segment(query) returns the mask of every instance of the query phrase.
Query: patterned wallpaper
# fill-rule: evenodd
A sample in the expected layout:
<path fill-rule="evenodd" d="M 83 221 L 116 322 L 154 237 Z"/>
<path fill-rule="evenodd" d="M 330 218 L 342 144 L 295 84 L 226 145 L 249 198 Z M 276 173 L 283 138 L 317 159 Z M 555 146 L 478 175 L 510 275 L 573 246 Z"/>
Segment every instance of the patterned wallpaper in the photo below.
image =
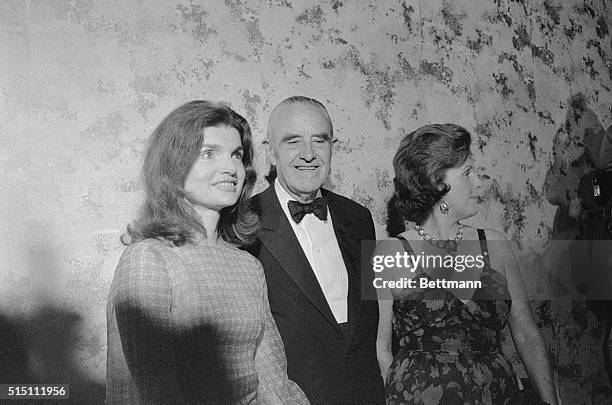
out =
<path fill-rule="evenodd" d="M 338 136 L 329 187 L 364 204 L 372 211 L 380 238 L 385 237 L 386 203 L 392 192 L 391 159 L 403 134 L 429 122 L 455 122 L 468 128 L 474 135 L 473 151 L 486 188 L 486 200 L 473 224 L 501 230 L 517 243 L 519 259 L 530 269 L 537 262 L 540 270 L 523 274 L 530 289 L 555 277 L 548 240 L 575 238 L 579 178 L 600 163 L 599 147 L 612 121 L 612 5 L 605 0 L 516 0 L 472 1 L 460 0 L 300 1 L 278 0 L 172 1 L 0 0 L 0 227 L 5 232 L 0 253 L 0 337 L 8 343 L 4 352 L 14 366 L 0 372 L 17 381 L 71 381 L 74 397 L 102 400 L 104 387 L 106 347 L 105 306 L 108 287 L 122 248 L 118 238 L 135 214 L 142 195 L 139 174 L 144 143 L 158 122 L 177 105 L 196 98 L 225 100 L 250 120 L 257 142 L 258 191 L 263 189 L 269 162 L 261 145 L 269 112 L 284 97 L 303 93 L 327 104 Z M 551 351 L 565 404 L 599 404 L 609 386 L 600 368 L 601 326 L 583 303 L 559 300 L 533 304 Z"/>

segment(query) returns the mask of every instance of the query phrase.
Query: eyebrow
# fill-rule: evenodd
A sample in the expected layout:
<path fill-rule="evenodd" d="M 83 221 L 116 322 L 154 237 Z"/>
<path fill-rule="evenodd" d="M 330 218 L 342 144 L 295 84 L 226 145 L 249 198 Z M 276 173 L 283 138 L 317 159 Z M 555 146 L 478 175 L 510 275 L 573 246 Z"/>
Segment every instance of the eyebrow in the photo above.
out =
<path fill-rule="evenodd" d="M 331 138 L 331 136 L 327 133 L 319 133 L 321 134 L 316 134 L 312 135 L 312 137 L 316 137 L 321 138 L 325 140 L 330 140 Z"/>
<path fill-rule="evenodd" d="M 302 138 L 302 136 L 297 134 L 290 134 L 290 133 L 282 136 L 280 140 L 281 142 L 286 141 L 287 141 L 298 138 Z M 314 138 L 320 138 L 326 140 L 330 140 L 331 136 L 327 133 L 319 133 L 317 134 L 312 134 L 311 137 Z"/>
<path fill-rule="evenodd" d="M 296 134 L 286 134 L 282 136 L 280 140 L 281 142 L 286 141 L 288 141 L 297 138 L 301 138 L 301 136 Z"/>
<path fill-rule="evenodd" d="M 221 144 L 211 143 L 203 143 L 200 149 L 218 149 L 222 148 L 222 145 Z M 234 151 L 241 150 L 243 150 L 244 149 L 242 145 L 240 145 L 234 149 Z"/>

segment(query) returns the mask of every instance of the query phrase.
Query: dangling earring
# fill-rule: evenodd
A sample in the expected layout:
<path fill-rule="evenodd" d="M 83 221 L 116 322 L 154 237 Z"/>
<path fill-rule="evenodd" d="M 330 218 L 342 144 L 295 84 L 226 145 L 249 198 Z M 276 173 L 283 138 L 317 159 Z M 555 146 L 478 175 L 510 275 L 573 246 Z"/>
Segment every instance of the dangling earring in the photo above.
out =
<path fill-rule="evenodd" d="M 443 200 L 441 200 L 439 204 L 439 208 L 440 212 L 444 215 L 447 215 L 449 211 L 449 205 Z"/>

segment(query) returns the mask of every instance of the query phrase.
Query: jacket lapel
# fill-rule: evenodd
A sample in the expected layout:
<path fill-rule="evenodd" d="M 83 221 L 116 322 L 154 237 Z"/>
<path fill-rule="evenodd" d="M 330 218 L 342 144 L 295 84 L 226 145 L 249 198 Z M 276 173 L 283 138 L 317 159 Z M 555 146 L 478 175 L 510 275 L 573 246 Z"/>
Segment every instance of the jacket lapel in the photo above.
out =
<path fill-rule="evenodd" d="M 339 330 L 337 323 L 321 289 L 317 279 L 285 214 L 281 207 L 273 187 L 271 186 L 260 195 L 261 229 L 259 235 L 259 239 L 289 276 L 319 311 L 335 328 Z"/>

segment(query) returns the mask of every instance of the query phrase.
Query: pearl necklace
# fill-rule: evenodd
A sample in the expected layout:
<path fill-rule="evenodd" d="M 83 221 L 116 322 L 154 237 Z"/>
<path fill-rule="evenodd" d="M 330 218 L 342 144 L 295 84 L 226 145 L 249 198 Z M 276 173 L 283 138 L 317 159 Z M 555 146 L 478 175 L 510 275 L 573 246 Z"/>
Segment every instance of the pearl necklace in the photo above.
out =
<path fill-rule="evenodd" d="M 423 229 L 420 224 L 417 224 L 413 227 L 422 238 L 430 243 L 434 246 L 452 253 L 456 253 L 457 251 L 458 245 L 461 240 L 463 236 L 463 225 L 460 223 L 458 223 L 458 229 L 455 238 L 451 240 L 438 240 L 427 233 Z"/>

